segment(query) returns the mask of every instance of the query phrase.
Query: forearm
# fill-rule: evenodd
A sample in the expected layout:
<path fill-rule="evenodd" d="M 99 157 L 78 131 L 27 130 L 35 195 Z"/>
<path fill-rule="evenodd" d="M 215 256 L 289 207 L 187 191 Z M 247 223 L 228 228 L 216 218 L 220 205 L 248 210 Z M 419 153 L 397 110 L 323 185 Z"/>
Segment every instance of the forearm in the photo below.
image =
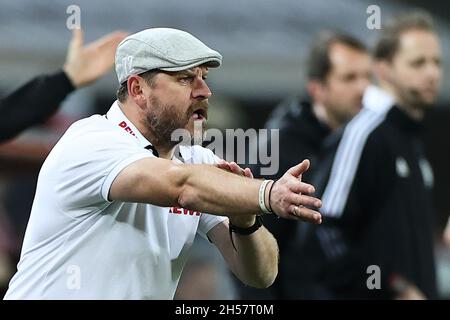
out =
<path fill-rule="evenodd" d="M 187 171 L 184 174 L 186 177 L 181 188 L 179 199 L 179 205 L 185 208 L 192 209 L 213 214 L 225 214 L 229 216 L 238 215 L 258 214 L 260 211 L 258 200 L 259 188 L 262 182 L 261 180 L 255 180 L 233 174 L 209 165 L 186 165 L 183 169 Z"/>
<path fill-rule="evenodd" d="M 279 254 L 277 242 L 270 232 L 262 226 L 259 230 L 250 235 L 240 235 L 232 232 L 233 241 L 236 247 L 233 253 L 234 265 L 234 272 L 241 281 L 250 286 L 258 288 L 268 288 L 274 281 L 278 272 L 278 256 Z"/>
<path fill-rule="evenodd" d="M 242 217 L 261 213 L 263 205 L 281 217 L 294 220 L 301 219 L 315 223 L 321 223 L 321 217 L 319 213 L 306 207 L 320 208 L 321 200 L 308 195 L 314 192 L 314 187 L 299 180 L 298 176 L 309 168 L 309 162 L 305 161 L 288 170 L 283 178 L 274 183 L 263 184 L 263 181 L 240 176 L 236 174 L 227 172 L 212 165 L 198 164 L 175 164 L 171 161 L 159 158 L 145 158 L 130 165 L 120 172 L 113 182 L 110 189 L 108 199 L 129 202 L 147 203 L 162 207 L 179 206 L 184 208 L 216 215 L 225 215 L 229 217 Z M 260 202 L 260 189 L 263 185 L 265 194 L 261 194 L 261 207 Z"/>
<path fill-rule="evenodd" d="M 176 164 L 172 161 L 158 158 L 147 158 L 138 161 L 125 168 L 115 179 L 110 190 L 109 199 L 130 202 L 147 203 L 163 207 L 178 206 L 187 209 L 218 215 L 225 215 L 229 216 L 255 214 L 260 213 L 258 199 L 261 180 L 256 180 L 236 175 L 206 164 Z"/>
<path fill-rule="evenodd" d="M 209 239 L 218 247 L 228 265 L 234 274 L 244 283 L 250 286 L 258 288 L 265 288 L 271 285 L 274 281 L 278 272 L 278 246 L 276 240 L 268 230 L 263 226 L 251 234 L 246 235 L 242 235 L 232 232 L 230 237 L 229 227 L 228 222 L 224 222 L 215 226 L 208 234 Z M 253 225 L 255 218 L 254 214 L 246 216 L 230 218 L 230 222 L 234 225 L 238 225 L 244 229 L 248 223 Z"/>

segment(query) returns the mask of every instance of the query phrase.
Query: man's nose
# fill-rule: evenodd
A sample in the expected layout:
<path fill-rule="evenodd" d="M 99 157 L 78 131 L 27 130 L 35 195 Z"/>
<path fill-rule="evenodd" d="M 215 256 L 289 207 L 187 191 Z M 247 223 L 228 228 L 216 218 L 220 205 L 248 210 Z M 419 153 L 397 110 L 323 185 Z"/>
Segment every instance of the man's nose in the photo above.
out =
<path fill-rule="evenodd" d="M 439 81 L 441 77 L 442 70 L 440 66 L 440 65 L 431 62 L 427 64 L 425 71 L 426 76 L 430 79 L 435 81 Z"/>
<path fill-rule="evenodd" d="M 370 83 L 370 79 L 368 77 L 364 76 L 363 76 L 359 78 L 357 85 L 357 89 L 359 93 L 363 94 Z"/>
<path fill-rule="evenodd" d="M 193 94 L 193 98 L 198 99 L 207 99 L 211 97 L 212 93 L 208 86 L 204 80 L 205 79 L 200 78 L 195 80 L 195 85 L 192 94 Z"/>

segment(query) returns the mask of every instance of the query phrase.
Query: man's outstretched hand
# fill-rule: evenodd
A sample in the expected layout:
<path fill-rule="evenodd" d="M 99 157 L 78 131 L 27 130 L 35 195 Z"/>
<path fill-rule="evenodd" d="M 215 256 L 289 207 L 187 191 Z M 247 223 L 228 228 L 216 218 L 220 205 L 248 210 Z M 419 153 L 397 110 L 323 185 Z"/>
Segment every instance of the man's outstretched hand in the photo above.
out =
<path fill-rule="evenodd" d="M 322 222 L 321 214 L 315 210 L 320 208 L 322 204 L 322 201 L 312 196 L 316 189 L 312 185 L 302 182 L 302 174 L 306 172 L 310 165 L 309 160 L 304 160 L 299 164 L 291 168 L 277 181 L 273 187 L 270 199 L 270 204 L 275 214 L 283 218 L 301 220 L 312 223 L 319 224 Z"/>
<path fill-rule="evenodd" d="M 275 214 L 281 217 L 289 219 L 301 220 L 319 225 L 322 221 L 321 214 L 315 210 L 321 208 L 322 201 L 312 196 L 316 189 L 312 185 L 302 182 L 302 174 L 308 170 L 310 165 L 309 159 L 304 161 L 288 170 L 272 187 L 272 191 L 270 195 L 270 205 Z M 228 162 L 223 160 L 215 166 L 224 170 L 253 179 L 253 175 L 249 168 L 243 169 L 234 162 Z M 269 185 L 266 190 L 270 190 L 271 186 Z"/>
<path fill-rule="evenodd" d="M 114 64 L 115 56 L 115 52 L 118 45 L 128 34 L 124 32 L 119 31 L 111 33 L 83 47 L 83 31 L 80 29 L 74 29 L 72 38 L 68 47 L 68 51 L 65 63 L 63 69 L 71 81 L 73 85 L 77 88 L 84 86 L 96 80 L 108 72 Z"/>

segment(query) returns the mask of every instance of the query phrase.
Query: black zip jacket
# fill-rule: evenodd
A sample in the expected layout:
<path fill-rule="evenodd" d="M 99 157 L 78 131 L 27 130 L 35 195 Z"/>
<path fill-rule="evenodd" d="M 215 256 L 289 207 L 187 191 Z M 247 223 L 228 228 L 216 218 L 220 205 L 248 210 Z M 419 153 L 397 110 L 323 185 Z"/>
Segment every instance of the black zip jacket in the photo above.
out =
<path fill-rule="evenodd" d="M 309 182 L 316 168 L 316 159 L 321 148 L 321 144 L 330 131 L 327 126 L 319 122 L 312 110 L 311 104 L 307 102 L 300 102 L 295 97 L 284 101 L 272 112 L 265 127 L 269 129 L 279 129 L 279 169 L 276 175 L 263 177 L 267 179 L 278 179 L 290 168 L 308 158 L 311 162 L 311 167 L 303 176 L 304 181 Z M 263 216 L 265 226 L 277 239 L 280 251 L 280 261 L 278 277 L 275 282 L 269 289 L 261 290 L 253 289 L 236 283 L 240 298 L 247 299 L 275 299 L 304 298 L 310 288 L 306 284 L 310 279 L 305 269 L 301 271 L 302 278 L 292 283 L 292 273 L 298 274 L 304 260 L 300 252 L 296 251 L 297 245 L 298 229 L 306 226 L 306 223 L 283 219 L 278 219 L 273 215 Z M 260 165 L 249 164 L 249 166 L 256 177 L 260 177 Z M 270 140 L 270 133 L 267 141 L 260 142 L 277 147 L 275 141 Z"/>
<path fill-rule="evenodd" d="M 0 142 L 10 139 L 29 127 L 42 123 L 55 113 L 61 103 L 67 95 L 75 89 L 68 77 L 63 71 L 48 75 L 42 75 L 35 78 L 25 84 L 4 98 L 0 99 Z"/>
<path fill-rule="evenodd" d="M 422 138 L 422 126 L 395 105 L 385 115 L 377 115 L 367 118 L 363 121 L 353 120 L 346 128 L 338 146 L 334 146 L 335 152 L 325 152 L 317 171 L 329 173 L 321 187 L 319 182 L 320 195 L 323 201 L 322 213 L 325 217 L 323 225 L 313 228 L 312 237 L 307 242 L 309 255 L 314 257 L 315 265 L 324 267 L 316 269 L 317 280 L 332 298 L 393 298 L 396 294 L 390 289 L 392 276 L 399 275 L 416 285 L 429 298 L 437 298 L 432 229 L 434 215 L 432 200 L 433 175 L 432 170 L 425 156 Z M 368 266 L 379 266 L 381 274 L 381 289 L 368 289 L 367 280 L 374 271 L 369 271 Z"/>

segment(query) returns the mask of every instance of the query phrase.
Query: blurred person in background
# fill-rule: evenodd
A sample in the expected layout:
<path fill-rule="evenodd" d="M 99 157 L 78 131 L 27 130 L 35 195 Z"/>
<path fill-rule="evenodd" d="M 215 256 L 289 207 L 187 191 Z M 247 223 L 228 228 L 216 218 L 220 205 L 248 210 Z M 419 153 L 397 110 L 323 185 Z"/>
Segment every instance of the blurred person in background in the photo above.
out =
<path fill-rule="evenodd" d="M 61 70 L 56 73 L 38 76 L 0 100 L 0 109 L 2 116 L 0 120 L 0 175 L 1 179 L 0 218 L 0 292 L 4 294 L 13 271 L 13 266 L 18 259 L 20 247 L 31 207 L 26 206 L 31 203 L 35 188 L 35 181 L 32 177 L 36 174 L 52 147 L 52 144 L 41 141 L 15 140 L 10 140 L 26 129 L 43 123 L 54 115 L 68 94 L 97 80 L 109 71 L 114 63 L 115 48 L 126 37 L 126 33 L 117 31 L 86 45 L 83 44 L 83 34 L 81 29 L 74 29 L 72 39 L 68 47 L 67 57 Z M 29 183 L 33 192 L 27 192 Z"/>
<path fill-rule="evenodd" d="M 313 237 L 307 241 L 310 251 L 319 252 L 317 264 L 323 266 L 317 273 L 317 281 L 330 298 L 433 299 L 437 297 L 432 226 L 434 217 L 431 194 L 434 182 L 432 169 L 424 153 L 422 119 L 435 100 L 442 77 L 440 44 L 430 16 L 424 12 L 418 11 L 405 14 L 393 19 L 383 27 L 374 51 L 374 69 L 381 89 L 394 99 L 394 103 L 382 113 L 364 109 L 347 125 L 334 153 L 329 153 L 327 160 L 321 160 L 316 171 L 328 172 L 323 183 L 315 181 L 319 185 L 318 192 L 323 198 L 322 214 L 326 217 L 322 226 L 314 229 Z"/>
<path fill-rule="evenodd" d="M 114 32 L 83 47 L 83 34 L 81 29 L 74 29 L 72 39 L 69 45 L 66 60 L 61 70 L 53 74 L 43 75 L 36 77 L 0 100 L 0 111 L 2 115 L 0 122 L 0 142 L 10 139 L 29 127 L 42 123 L 56 112 L 64 98 L 74 90 L 90 84 L 108 72 L 114 63 L 114 54 L 117 46 L 127 35 L 123 32 Z"/>
<path fill-rule="evenodd" d="M 310 171 L 305 174 L 306 180 L 314 174 L 316 167 L 315 163 L 324 142 L 331 132 L 337 131 L 360 111 L 364 92 L 370 81 L 370 54 L 362 42 L 348 34 L 332 31 L 321 31 L 315 38 L 309 52 L 307 63 L 307 89 L 311 101 L 302 101 L 296 97 L 283 102 L 277 107 L 269 118 L 266 128 L 271 129 L 279 129 L 279 145 L 275 145 L 270 139 L 259 142 L 279 149 L 280 158 L 279 171 L 273 176 L 265 176 L 265 178 L 280 178 L 283 172 L 305 157 L 311 159 L 313 165 Z M 302 247 L 303 243 L 297 240 L 306 232 L 301 228 L 307 228 L 306 224 L 299 222 L 287 221 L 276 219 L 270 216 L 264 216 L 265 223 L 278 241 L 280 249 L 280 272 L 273 286 L 266 290 L 257 290 L 237 284 L 239 298 L 273 298 L 277 299 L 322 297 L 321 292 L 316 292 L 311 276 L 316 266 L 310 264 L 303 255 Z M 258 176 L 261 169 L 261 165 L 249 165 L 253 172 Z M 297 281 L 293 281 L 293 272 Z"/>

